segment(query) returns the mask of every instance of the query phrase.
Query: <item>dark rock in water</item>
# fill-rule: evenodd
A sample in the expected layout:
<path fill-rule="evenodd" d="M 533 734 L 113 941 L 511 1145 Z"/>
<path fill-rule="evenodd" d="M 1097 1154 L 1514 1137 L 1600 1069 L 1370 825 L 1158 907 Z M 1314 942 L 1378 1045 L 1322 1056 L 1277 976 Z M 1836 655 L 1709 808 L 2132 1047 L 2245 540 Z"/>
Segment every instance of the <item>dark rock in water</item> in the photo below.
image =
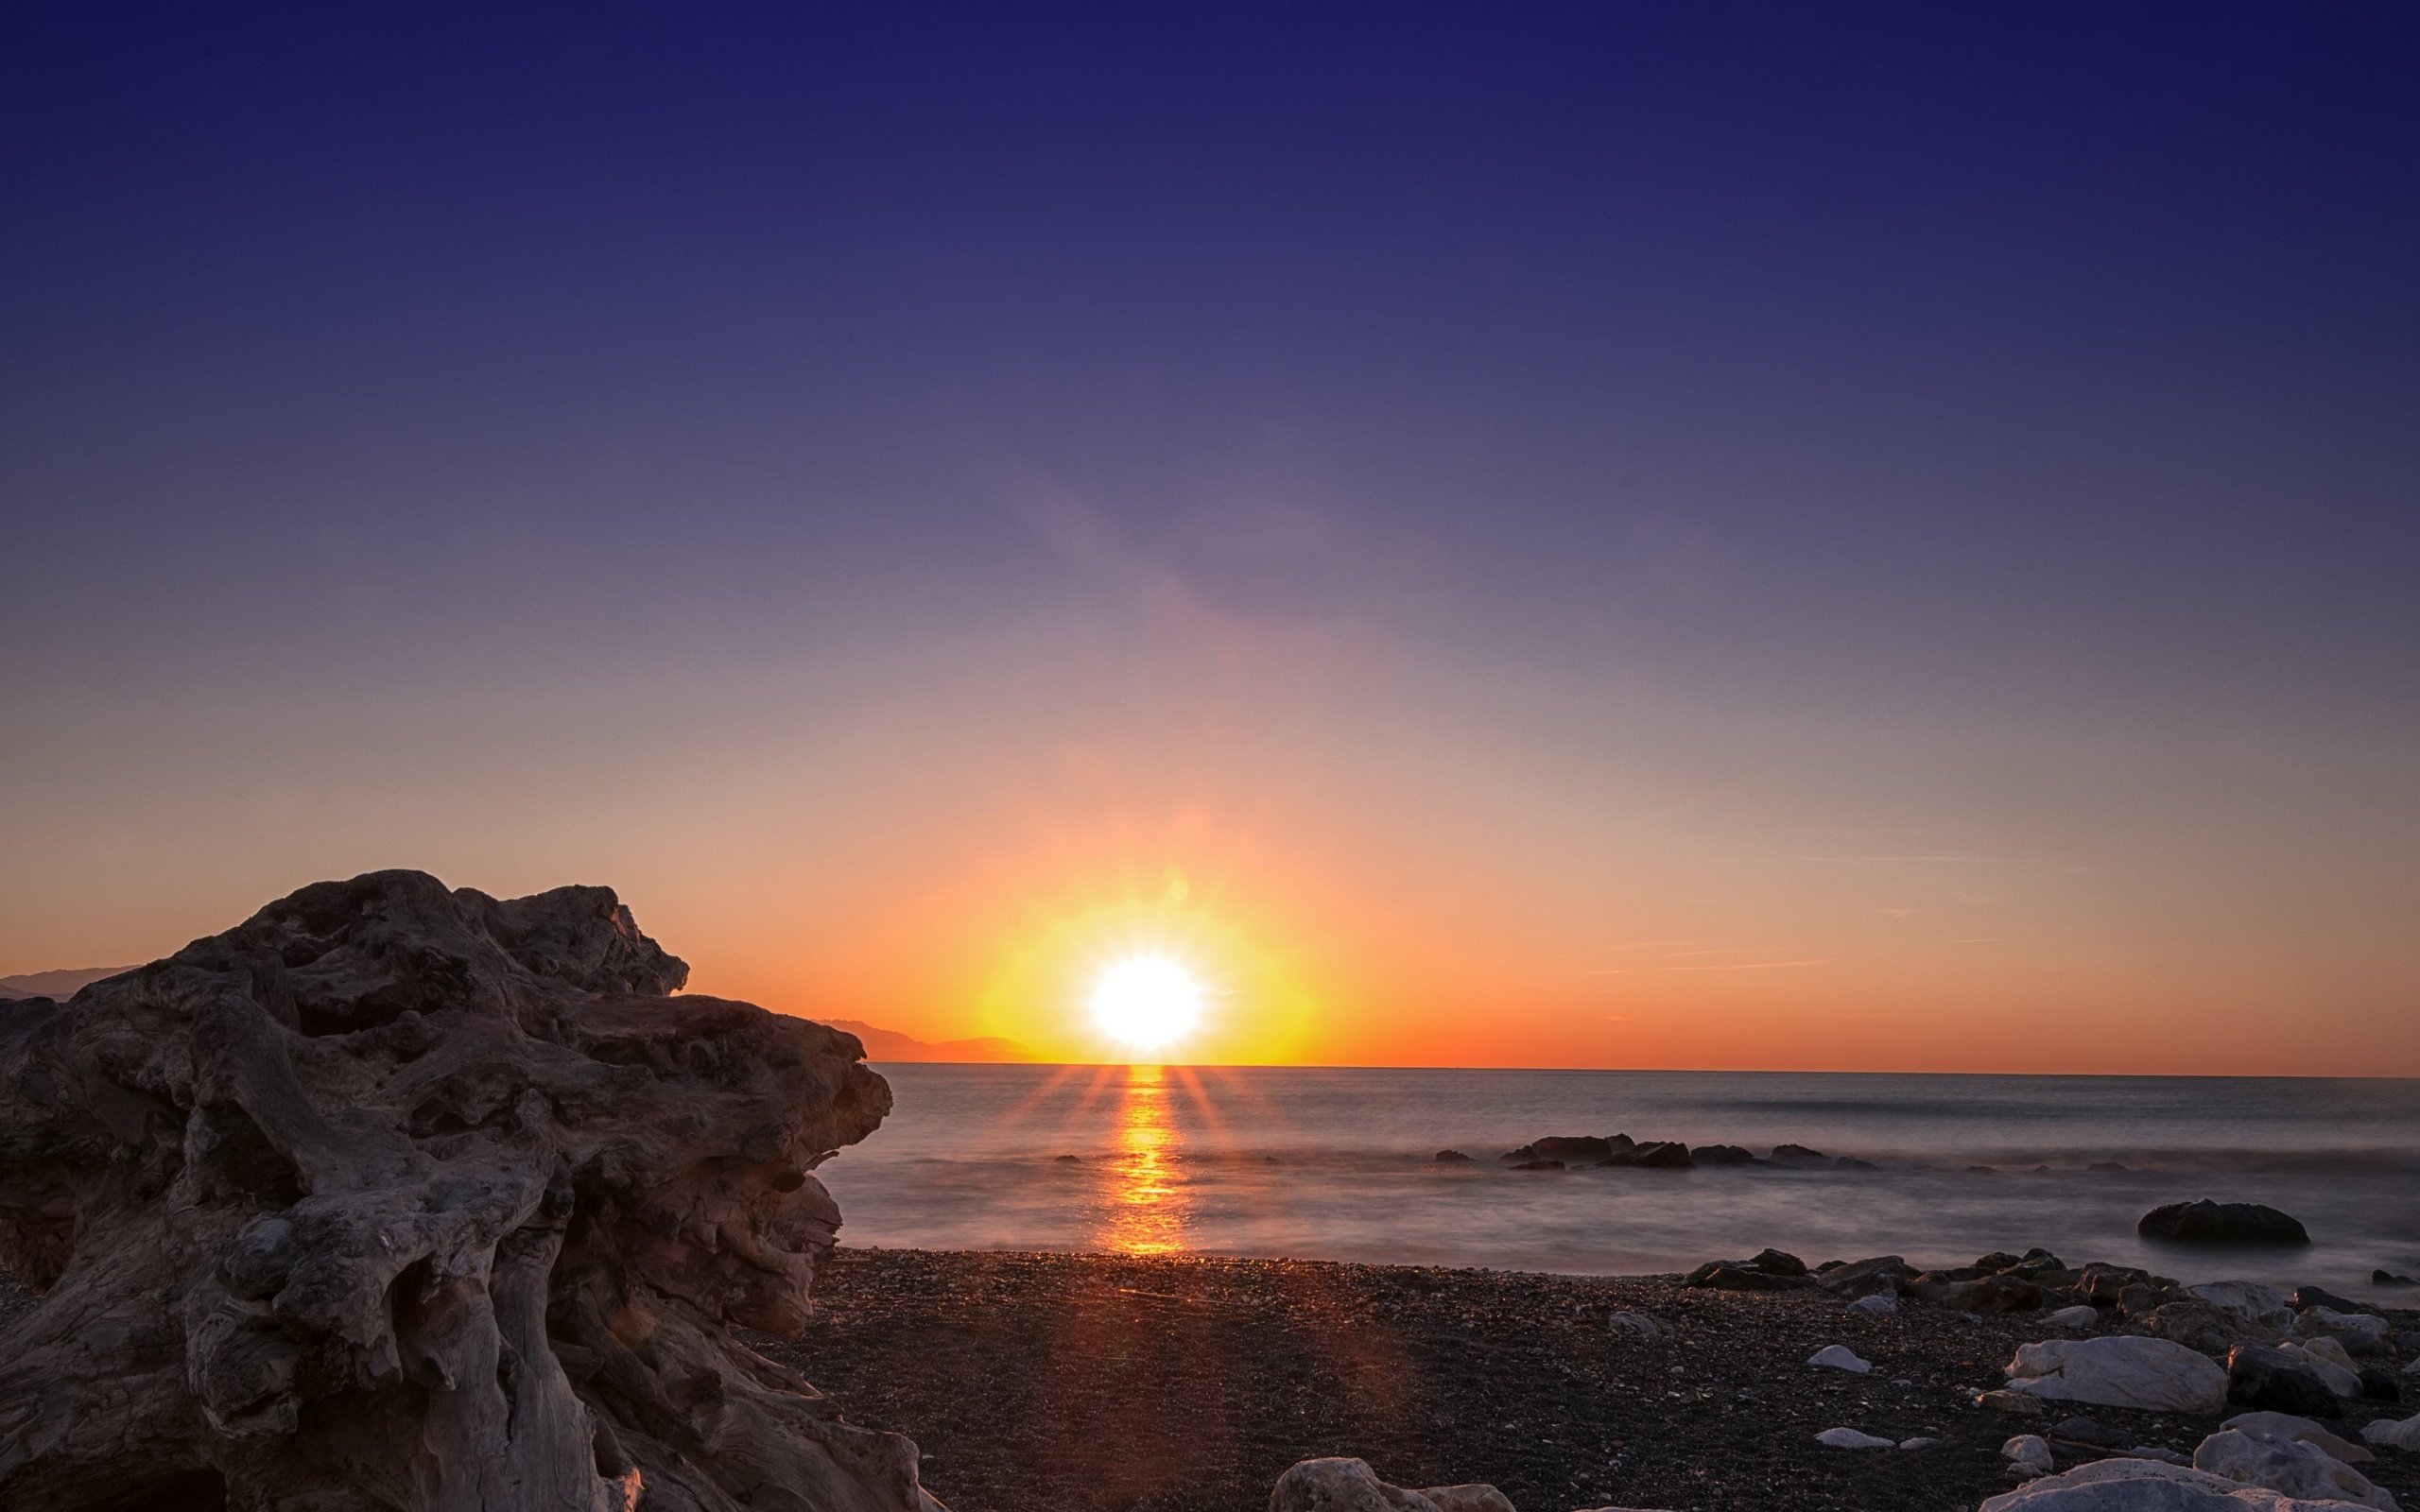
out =
<path fill-rule="evenodd" d="M 2128 1168 L 2120 1163 L 2113 1161 L 2090 1162 L 2085 1168 L 2088 1172 L 2105 1174 L 2118 1174 L 2127 1172 Z"/>
<path fill-rule="evenodd" d="M 2420 1280 L 2381 1269 L 2374 1269 L 2371 1279 L 2372 1284 L 2380 1286 L 2400 1287 L 2420 1285 Z"/>
<path fill-rule="evenodd" d="M 2248 1203 L 2221 1203 L 2204 1199 L 2193 1202 L 2169 1204 L 2156 1208 L 2138 1220 L 2137 1232 L 2146 1238 L 2185 1244 L 2264 1246 L 2308 1246 L 2311 1241 L 2303 1225 L 2290 1215 L 2266 1205 Z"/>
<path fill-rule="evenodd" d="M 2399 1404 L 2403 1400 L 2401 1383 L 2396 1372 L 2384 1366 L 2372 1365 L 2361 1366 L 2358 1372 L 2364 1399 Z"/>
<path fill-rule="evenodd" d="M 1972 1164 L 1964 1168 L 1968 1174 L 1995 1175 L 1999 1174 L 1996 1168 L 1986 1164 Z"/>
<path fill-rule="evenodd" d="M 1582 1136 L 1555 1136 L 1539 1139 L 1528 1147 L 1533 1160 L 1555 1160 L 1567 1163 L 1600 1160 L 1609 1158 L 1613 1151 L 1612 1142 L 1604 1138 Z"/>
<path fill-rule="evenodd" d="M 2038 1311 L 2044 1300 L 2044 1289 L 2029 1281 L 1998 1274 L 1969 1280 L 1927 1283 L 1919 1277 L 1913 1286 L 1914 1295 L 1927 1304 L 1953 1311 L 1991 1314 L 2001 1314 Z"/>
<path fill-rule="evenodd" d="M 2236 1346 L 2227 1356 L 2227 1402 L 2232 1406 L 2248 1410 L 2266 1410 L 2310 1418 L 2339 1417 L 2342 1400 L 2319 1375 L 2284 1351 L 2262 1345 L 2247 1343 Z"/>
<path fill-rule="evenodd" d="M 1878 1171 L 1880 1167 L 1873 1162 L 1855 1158 L 1842 1156 L 1835 1159 L 1833 1165 L 1835 1169 L 1867 1172 Z"/>
<path fill-rule="evenodd" d="M 1786 1143 L 1772 1149 L 1771 1159 L 1773 1164 L 1796 1167 L 1817 1167 L 1830 1164 L 1829 1159 L 1821 1152 L 1800 1144 Z"/>
<path fill-rule="evenodd" d="M 1074 1154 L 1063 1154 L 1055 1158 L 1056 1161 L 1075 1163 L 1080 1162 L 1080 1157 Z"/>
<path fill-rule="evenodd" d="M 1740 1146 L 1718 1143 L 1698 1146 L 1688 1150 L 1692 1160 L 1699 1165 L 1728 1165 L 1754 1163 L 1757 1158 L 1750 1151 Z"/>
<path fill-rule="evenodd" d="M 2377 1314 L 2380 1311 L 2374 1305 L 2356 1302 L 2317 1285 L 2307 1285 L 2297 1289 L 2290 1297 L 2290 1304 L 2297 1313 L 2318 1307 L 2347 1314 L 2365 1313 Z"/>
<path fill-rule="evenodd" d="M 1539 1159 L 1520 1162 L 1512 1168 L 1519 1171 L 1542 1172 L 1548 1171 L 1562 1171 L 1566 1169 L 1566 1163 L 1559 1160 Z"/>
<path fill-rule="evenodd" d="M 1909 1283 L 1911 1272 L 1906 1262 L 1896 1255 L 1871 1258 L 1846 1263 L 1825 1266 L 1817 1280 L 1824 1289 L 1851 1300 L 1876 1295 L 1899 1295 Z"/>
<path fill-rule="evenodd" d="M 1654 1142 L 1641 1144 L 1630 1154 L 1626 1163 L 1634 1167 L 1651 1169 L 1692 1169 L 1695 1163 L 1686 1146 L 1676 1142 Z"/>
<path fill-rule="evenodd" d="M 1473 1163 L 1473 1158 L 1463 1152 L 1450 1148 L 1438 1151 L 1433 1158 L 1434 1163 L 1448 1164 Z"/>
<path fill-rule="evenodd" d="M 739 1507 L 780 1486 L 784 1505 L 919 1511 L 918 1451 L 907 1438 L 849 1424 L 803 1381 L 737 1342 L 735 1325 L 797 1338 L 807 1324 L 809 1285 L 840 1218 L 813 1167 L 877 1127 L 892 1099 L 854 1036 L 746 1004 L 676 992 L 688 974 L 604 887 L 573 887 L 504 902 L 410 871 L 311 885 L 164 960 L 85 988 L 71 1002 L 0 1003 L 0 1263 L 47 1292 L 0 1334 L 0 1504 L 24 1509 L 174 1506 L 591 1509 L 630 1506 Z"/>

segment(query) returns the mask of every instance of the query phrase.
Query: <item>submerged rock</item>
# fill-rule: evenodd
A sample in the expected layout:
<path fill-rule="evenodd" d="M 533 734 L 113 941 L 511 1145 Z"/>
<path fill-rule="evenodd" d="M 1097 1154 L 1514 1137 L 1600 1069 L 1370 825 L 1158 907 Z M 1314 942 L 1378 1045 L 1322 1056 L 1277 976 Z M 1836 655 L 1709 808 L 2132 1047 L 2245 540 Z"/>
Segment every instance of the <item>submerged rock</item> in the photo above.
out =
<path fill-rule="evenodd" d="M 1434 1163 L 1446 1164 L 1456 1164 L 1474 1163 L 1474 1158 L 1459 1150 L 1450 1148 L 1438 1151 L 1432 1159 Z"/>
<path fill-rule="evenodd" d="M 168 1505 L 207 1481 L 233 1506 L 629 1510 L 644 1489 L 651 1505 L 731 1507 L 777 1484 L 801 1505 L 932 1512 L 908 1439 L 848 1424 L 810 1385 L 735 1341 L 730 1324 L 796 1337 L 840 1215 L 812 1168 L 873 1131 L 892 1104 L 854 1036 L 735 1001 L 672 994 L 687 976 L 606 888 L 575 886 L 506 902 L 405 870 L 311 885 L 166 959 L 85 988 L 73 1000 L 0 1003 L 0 1262 L 46 1293 L 0 1334 L 0 1504 L 26 1508 Z"/>
<path fill-rule="evenodd" d="M 2311 1242 L 2302 1223 L 2275 1208 L 2252 1203 L 2221 1203 L 2204 1199 L 2187 1203 L 2168 1204 L 2152 1210 L 2137 1222 L 2137 1232 L 2147 1238 L 2183 1244 L 2302 1246 Z"/>

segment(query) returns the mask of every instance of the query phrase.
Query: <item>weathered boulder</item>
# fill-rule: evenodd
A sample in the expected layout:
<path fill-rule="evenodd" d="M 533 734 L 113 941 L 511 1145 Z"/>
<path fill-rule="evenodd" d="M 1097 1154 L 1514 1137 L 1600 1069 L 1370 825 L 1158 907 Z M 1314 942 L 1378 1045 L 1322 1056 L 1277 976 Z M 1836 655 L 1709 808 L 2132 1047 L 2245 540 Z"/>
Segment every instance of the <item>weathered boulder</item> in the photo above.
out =
<path fill-rule="evenodd" d="M 2018 1278 L 2003 1275 L 1990 1275 L 1961 1280 L 1930 1280 L 1919 1275 L 1910 1285 L 1914 1296 L 1928 1305 L 1960 1312 L 1996 1314 L 2036 1311 L 2042 1306 L 2046 1295 L 2040 1286 Z"/>
<path fill-rule="evenodd" d="M 1363 1459 L 1344 1457 L 1327 1457 L 1300 1461 L 1284 1472 L 1276 1482 L 1269 1503 L 1269 1512 L 1442 1512 L 1437 1503 L 1424 1493 L 1395 1486 L 1382 1481 Z"/>
<path fill-rule="evenodd" d="M 1866 1374 L 1872 1370 L 1872 1364 L 1858 1356 L 1845 1346 L 1836 1344 L 1824 1347 L 1807 1360 L 1807 1366 L 1833 1368 L 1856 1374 Z"/>
<path fill-rule="evenodd" d="M 2227 1358 L 2227 1401 L 2236 1406 L 2306 1417 L 2336 1417 L 2342 1412 L 2341 1398 L 2306 1360 L 2276 1348 L 2246 1343 L 2232 1349 Z"/>
<path fill-rule="evenodd" d="M 2162 1339 L 2124 1336 L 2108 1336 L 2084 1339 L 2056 1339 L 2021 1345 L 2008 1368 L 2009 1390 L 2041 1398 L 2081 1401 L 2109 1406 L 2215 1413 L 2226 1402 L 2227 1374 L 2215 1362 L 2188 1348 Z"/>
<path fill-rule="evenodd" d="M 2238 1314 L 2188 1297 L 2164 1303 L 2135 1320 L 2155 1336 L 2169 1339 L 2214 1355 L 2223 1355 L 2236 1345 L 2246 1342 L 2272 1343 L 2279 1337 L 2277 1331 L 2250 1324 Z"/>
<path fill-rule="evenodd" d="M 2343 1439 L 2311 1418 L 2268 1411 L 2241 1413 L 2225 1420 L 2221 1427 L 2260 1437 L 2284 1438 L 2313 1444 L 2341 1461 L 2355 1465 L 2373 1462 L 2377 1458 L 2372 1451 Z"/>
<path fill-rule="evenodd" d="M 2348 1298 L 2319 1285 L 2305 1285 L 2297 1288 L 2290 1297 L 2290 1304 L 2297 1312 L 2316 1307 L 2324 1307 L 2342 1313 L 2375 1312 L 2374 1308 Z"/>
<path fill-rule="evenodd" d="M 2263 1487 L 2292 1497 L 2313 1500 L 2336 1499 L 2386 1512 L 2400 1512 L 2394 1498 L 2355 1469 L 2316 1445 L 2295 1439 L 2257 1435 L 2230 1428 L 2204 1438 L 2193 1455 L 2193 1468 L 2245 1485 Z"/>
<path fill-rule="evenodd" d="M 2349 1398 L 2361 1396 L 2363 1392 L 2360 1368 L 2341 1344 L 2331 1337 L 2321 1336 L 2299 1341 L 2289 1341 L 2277 1347 L 2282 1352 L 2296 1359 L 2319 1375 L 2337 1395 Z"/>
<path fill-rule="evenodd" d="M 1816 1441 L 1824 1447 L 1850 1450 L 1891 1449 L 1895 1447 L 1896 1441 L 1889 1437 L 1871 1435 L 1843 1426 L 1825 1430 L 1816 1435 Z"/>
<path fill-rule="evenodd" d="M 2272 1287 L 2252 1280 L 2233 1280 L 2193 1285 L 2184 1288 L 2188 1297 L 2231 1314 L 2241 1321 L 2260 1329 L 2274 1331 L 2283 1329 L 2292 1320 L 2293 1309 L 2287 1295 Z"/>
<path fill-rule="evenodd" d="M 1769 1247 L 1746 1260 L 1709 1262 L 1692 1270 L 1682 1280 L 1684 1286 L 1726 1290 L 1772 1291 L 1806 1289 L 1813 1285 L 1804 1263 L 1794 1256 Z"/>
<path fill-rule="evenodd" d="M 2310 1239 L 2302 1223 L 2273 1207 L 2251 1203 L 2221 1203 L 2205 1199 L 2186 1203 L 2168 1204 L 2154 1209 L 2138 1220 L 2137 1232 L 2147 1238 L 2185 1244 L 2262 1246 L 2308 1246 Z"/>
<path fill-rule="evenodd" d="M 2363 1426 L 2362 1436 L 2369 1443 L 2420 1453 L 2420 1416 L 2398 1421 L 2384 1418 Z"/>
<path fill-rule="evenodd" d="M 1898 1296 L 1909 1283 L 1913 1272 L 1900 1256 L 1876 1257 L 1840 1264 L 1826 1264 L 1813 1279 L 1824 1289 L 1852 1299 L 1877 1295 Z"/>
<path fill-rule="evenodd" d="M 2352 1512 L 2360 1504 L 2335 1499 L 2313 1501 L 2292 1498 L 2264 1488 L 2244 1486 L 2219 1475 L 2153 1459 L 2125 1457 L 2098 1460 L 2059 1474 L 2031 1480 L 2016 1489 L 1983 1501 L 1978 1512 Z"/>
<path fill-rule="evenodd" d="M 1419 1494 L 1425 1496 L 1437 1506 L 1440 1512 L 1515 1512 L 1509 1498 L 1495 1486 L 1482 1482 L 1420 1488 Z"/>
<path fill-rule="evenodd" d="M 30 1512 L 211 1504 L 436 1512 L 735 1512 L 741 1508 L 932 1512 L 907 1438 L 849 1425 L 809 1384 L 735 1341 L 730 1323 L 794 1336 L 806 1320 L 808 1285 L 840 1217 L 812 1168 L 877 1126 L 891 1099 L 852 1036 L 741 1003 L 671 995 L 687 976 L 605 888 L 575 886 L 508 902 L 400 870 L 305 887 L 233 929 L 76 995 L 0 1004 L 0 1262 L 44 1291 L 39 1306 L 0 1332 L 0 1504 Z"/>
<path fill-rule="evenodd" d="M 2385 1317 L 2373 1314 L 2342 1312 L 2323 1306 L 2310 1307 L 2294 1315 L 2289 1333 L 2298 1340 L 2333 1339 L 2351 1356 L 2377 1356 L 2389 1354 L 2390 1324 Z"/>

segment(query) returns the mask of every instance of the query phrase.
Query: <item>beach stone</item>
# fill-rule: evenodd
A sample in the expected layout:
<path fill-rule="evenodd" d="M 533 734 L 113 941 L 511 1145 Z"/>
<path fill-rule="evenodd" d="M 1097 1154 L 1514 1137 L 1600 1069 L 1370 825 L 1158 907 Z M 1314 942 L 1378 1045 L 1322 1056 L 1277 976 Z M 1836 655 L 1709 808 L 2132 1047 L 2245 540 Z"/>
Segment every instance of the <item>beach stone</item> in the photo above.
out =
<path fill-rule="evenodd" d="M 2261 1486 L 2292 1497 L 2312 1500 L 2338 1499 L 2385 1512 L 2399 1512 L 2394 1498 L 2352 1467 L 2315 1445 L 2292 1439 L 2258 1436 L 2230 1428 L 2204 1439 L 2193 1455 L 2193 1468 L 2248 1486 Z"/>
<path fill-rule="evenodd" d="M 2023 1486 L 1982 1502 L 1978 1512 L 2347 1512 L 2354 1503 L 2333 1501 L 2316 1503 L 2283 1497 L 2268 1489 L 2246 1486 L 2221 1476 L 2151 1458 L 2117 1457 L 2095 1461 L 2059 1474 L 2033 1479 Z"/>
<path fill-rule="evenodd" d="M 2049 1473 L 2053 1465 L 2051 1446 L 2042 1435 L 2029 1434 L 2011 1437 L 2002 1444 L 1999 1452 L 2002 1457 L 2016 1466 L 2029 1469 L 2038 1475 Z"/>
<path fill-rule="evenodd" d="M 1846 1427 L 1836 1427 L 1824 1431 L 1816 1435 L 1817 1442 L 1828 1448 L 1853 1450 L 1888 1449 L 1895 1448 L 1895 1441 L 1890 1438 L 1867 1434 Z"/>
<path fill-rule="evenodd" d="M 1915 1451 L 1936 1447 L 1944 1441 L 1939 1438 L 1932 1436 L 1917 1435 L 1898 1441 L 1897 1447 L 1903 1451 Z"/>
<path fill-rule="evenodd" d="M 2185 1289 L 2188 1298 L 2212 1306 L 2256 1327 L 2282 1330 L 2292 1321 L 2293 1308 L 2289 1296 L 2275 1288 L 2252 1280 L 2231 1280 L 2188 1286 Z"/>
<path fill-rule="evenodd" d="M 2047 1313 L 2040 1321 L 2045 1326 L 2082 1332 L 2096 1328 L 2100 1321 L 2099 1310 L 2087 1304 L 2078 1304 Z"/>
<path fill-rule="evenodd" d="M 1626 1332 L 1644 1339 L 1651 1339 L 1660 1336 L 1667 1332 L 1666 1326 L 1651 1317 L 1633 1312 L 1617 1312 L 1607 1320 L 1610 1327 L 1618 1332 Z"/>
<path fill-rule="evenodd" d="M 1423 1493 L 1392 1486 L 1381 1481 L 1363 1459 L 1344 1457 L 1326 1457 L 1300 1461 L 1280 1475 L 1271 1492 L 1268 1512 L 1442 1512 L 1437 1503 Z"/>
<path fill-rule="evenodd" d="M 909 1439 L 847 1423 L 829 1400 L 736 1339 L 735 1326 L 798 1339 L 808 1322 L 810 1282 L 833 1247 L 840 1212 L 813 1168 L 883 1122 L 892 1098 L 854 1035 L 742 1003 L 679 992 L 688 969 L 643 933 L 611 889 L 575 886 L 503 901 L 409 870 L 309 885 L 164 959 L 82 988 L 73 1000 L 0 1003 L 0 1264 L 44 1290 L 39 1305 L 0 1331 L 0 1506 L 35 1512 L 111 1506 L 627 1512 L 643 1487 L 668 1505 L 734 1507 L 778 1485 L 792 1505 L 931 1512 Z"/>
<path fill-rule="evenodd" d="M 2278 1347 L 2289 1355 L 2298 1357 L 2325 1382 L 2331 1390 L 2343 1397 L 2360 1397 L 2362 1393 L 2359 1366 L 2340 1343 L 2331 1337 L 2320 1336 L 2298 1341 L 2288 1341 Z"/>
<path fill-rule="evenodd" d="M 1833 1368 L 1858 1374 L 1870 1373 L 1872 1365 L 1842 1345 L 1835 1344 L 1823 1348 L 1807 1360 L 1807 1366 Z"/>
<path fill-rule="evenodd" d="M 1885 1292 L 1861 1297 L 1849 1304 L 1849 1310 L 1876 1317 L 1895 1314 L 1900 1309 L 1899 1299 L 1895 1294 Z"/>
<path fill-rule="evenodd" d="M 2278 1348 L 2245 1343 L 2233 1349 L 2226 1359 L 2227 1400 L 2232 1405 L 2305 1417 L 2336 1417 L 2342 1413 L 2341 1397 L 2308 1362 Z"/>
<path fill-rule="evenodd" d="M 2387 1319 L 2377 1314 L 2342 1312 L 2325 1306 L 2313 1306 L 2294 1314 L 2290 1332 L 2295 1339 L 2309 1340 L 2325 1337 L 2340 1343 L 2350 1356 L 2381 1356 L 2389 1352 L 2390 1326 Z"/>
<path fill-rule="evenodd" d="M 1919 1276 L 1913 1283 L 1914 1296 L 1927 1304 L 1952 1311 L 1990 1314 L 2002 1314 L 2035 1311 L 2041 1307 L 2046 1294 L 2038 1284 L 2019 1279 L 2001 1275 L 1987 1275 L 1967 1280 L 1929 1281 Z"/>
<path fill-rule="evenodd" d="M 2137 1230 L 2143 1237 L 2182 1244 L 2264 1246 L 2308 1246 L 2311 1240 L 2301 1223 L 2279 1210 L 2261 1204 L 2218 1202 L 2204 1198 L 2195 1202 L 2169 1204 L 2153 1209 L 2138 1220 Z"/>
<path fill-rule="evenodd" d="M 2345 1440 L 2308 1418 L 2266 1411 L 2239 1414 L 2225 1420 L 2221 1427 L 2261 1437 L 2284 1438 L 2313 1444 L 2348 1465 L 2373 1462 L 2377 1457 L 2372 1451 Z"/>
<path fill-rule="evenodd" d="M 2381 1418 L 2365 1425 L 2361 1431 L 2362 1436 L 2367 1443 L 2420 1453 L 2420 1416 L 2401 1420 Z"/>
<path fill-rule="evenodd" d="M 2205 1352 L 2222 1356 L 2237 1344 L 2246 1342 L 2273 1343 L 2280 1337 L 2276 1330 L 2258 1327 L 2227 1311 L 2187 1297 L 2162 1304 L 2134 1320 L 2155 1336 L 2172 1340 Z"/>
<path fill-rule="evenodd" d="M 1750 1259 L 1705 1263 L 1683 1278 L 1684 1286 L 1722 1290 L 1765 1291 L 1804 1289 L 1814 1285 L 1803 1262 L 1794 1256 L 1768 1247 Z"/>
<path fill-rule="evenodd" d="M 2074 1340 L 2050 1340 L 2021 1345 L 2009 1367 L 2009 1389 L 2025 1395 L 2114 1406 L 2216 1414 L 2226 1400 L 2228 1374 L 2207 1357 L 2171 1341 L 2128 1335 Z"/>
<path fill-rule="evenodd" d="M 2152 1286 L 2158 1280 L 2146 1270 L 2097 1262 L 2085 1264 L 2079 1276 L 2076 1288 L 2098 1306 L 2118 1306 L 2125 1289 L 2130 1286 Z"/>
<path fill-rule="evenodd" d="M 1893 1255 L 1871 1258 L 1826 1268 L 1816 1278 L 1818 1284 L 1838 1295 L 1853 1298 L 1877 1295 L 1899 1296 L 1913 1273 L 1902 1257 Z"/>
<path fill-rule="evenodd" d="M 1441 1512 L 1514 1512 L 1513 1504 L 1506 1495 L 1494 1486 L 1482 1482 L 1420 1488 L 1416 1494 L 1426 1497 Z"/>

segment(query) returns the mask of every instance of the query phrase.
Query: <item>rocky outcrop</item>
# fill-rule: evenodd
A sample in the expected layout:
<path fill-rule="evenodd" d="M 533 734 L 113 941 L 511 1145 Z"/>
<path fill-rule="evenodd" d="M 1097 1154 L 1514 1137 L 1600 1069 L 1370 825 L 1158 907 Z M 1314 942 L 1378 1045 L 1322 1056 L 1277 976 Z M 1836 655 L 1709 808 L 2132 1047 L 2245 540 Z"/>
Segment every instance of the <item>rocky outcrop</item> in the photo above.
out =
<path fill-rule="evenodd" d="M 2221 1203 L 2205 1199 L 2187 1203 L 2168 1204 L 2151 1211 L 2138 1221 L 2137 1231 L 2145 1238 L 2185 1244 L 2290 1246 L 2308 1246 L 2310 1239 L 2303 1225 L 2287 1213 L 2266 1205 L 2250 1203 Z"/>
<path fill-rule="evenodd" d="M 502 1512 L 933 1511 L 908 1439 L 849 1425 L 809 1384 L 734 1341 L 726 1324 L 796 1335 L 806 1320 L 808 1285 L 840 1218 L 812 1168 L 877 1126 L 891 1099 L 850 1036 L 737 1002 L 672 994 L 687 976 L 605 888 L 572 887 L 506 902 L 403 870 L 307 886 L 233 929 L 76 995 L 0 1004 L 0 1263 L 44 1292 L 38 1306 L 0 1332 L 0 1504 L 28 1512 L 173 1505 Z"/>

